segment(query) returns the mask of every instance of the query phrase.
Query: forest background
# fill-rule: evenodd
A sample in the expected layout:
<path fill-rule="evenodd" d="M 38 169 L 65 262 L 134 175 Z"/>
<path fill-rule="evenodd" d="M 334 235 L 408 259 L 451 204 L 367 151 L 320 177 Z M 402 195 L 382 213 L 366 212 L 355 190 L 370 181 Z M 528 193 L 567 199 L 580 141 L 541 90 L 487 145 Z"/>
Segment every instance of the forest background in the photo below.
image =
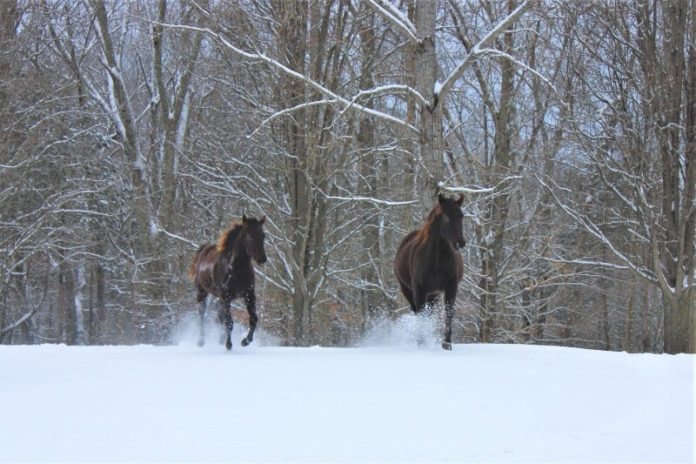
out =
<path fill-rule="evenodd" d="M 395 251 L 402 236 L 419 226 L 440 192 L 465 195 L 465 276 L 458 290 L 454 342 L 539 343 L 636 352 L 695 352 L 696 348 L 695 235 L 696 181 L 696 5 L 694 0 L 647 1 L 385 0 L 246 0 L 231 2 L 208 0 L 111 1 L 105 0 L 1 0 L 0 17 L 0 343 L 130 344 L 171 342 L 171 333 L 195 308 L 195 292 L 186 272 L 198 245 L 216 240 L 218 233 L 243 214 L 266 217 L 268 263 L 256 269 L 260 327 L 286 345 L 355 345 L 373 326 L 409 313 L 391 270 Z"/>

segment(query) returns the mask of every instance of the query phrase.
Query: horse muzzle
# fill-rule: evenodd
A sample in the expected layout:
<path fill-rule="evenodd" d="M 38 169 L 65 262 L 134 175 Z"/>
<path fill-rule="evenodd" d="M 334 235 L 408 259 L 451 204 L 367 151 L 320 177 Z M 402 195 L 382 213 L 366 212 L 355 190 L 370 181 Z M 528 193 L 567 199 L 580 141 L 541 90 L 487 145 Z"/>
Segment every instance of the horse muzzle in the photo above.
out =
<path fill-rule="evenodd" d="M 256 259 L 257 263 L 262 264 L 264 264 L 267 260 L 267 258 L 265 254 Z"/>

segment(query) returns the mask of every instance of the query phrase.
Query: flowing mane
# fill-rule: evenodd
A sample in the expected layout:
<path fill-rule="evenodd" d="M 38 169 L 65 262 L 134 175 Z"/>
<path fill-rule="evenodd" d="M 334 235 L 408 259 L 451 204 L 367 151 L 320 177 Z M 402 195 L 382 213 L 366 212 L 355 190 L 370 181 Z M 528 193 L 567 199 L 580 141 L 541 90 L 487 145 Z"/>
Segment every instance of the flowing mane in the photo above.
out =
<path fill-rule="evenodd" d="M 231 251 L 234 244 L 242 229 L 243 225 L 239 223 L 232 223 L 228 228 L 221 232 L 218 238 L 216 246 L 216 250 L 221 253 L 227 251 Z"/>
<path fill-rule="evenodd" d="M 426 219 L 424 224 L 421 228 L 417 233 L 413 241 L 419 245 L 424 245 L 428 241 L 432 227 L 437 219 L 442 213 L 442 207 L 438 204 L 430 211 Z"/>

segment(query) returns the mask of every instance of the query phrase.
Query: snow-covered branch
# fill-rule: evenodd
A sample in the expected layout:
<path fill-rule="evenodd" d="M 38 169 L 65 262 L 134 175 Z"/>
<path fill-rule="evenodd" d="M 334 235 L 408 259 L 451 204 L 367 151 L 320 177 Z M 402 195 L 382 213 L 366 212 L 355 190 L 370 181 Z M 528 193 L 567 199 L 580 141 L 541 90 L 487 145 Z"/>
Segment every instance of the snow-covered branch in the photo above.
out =
<path fill-rule="evenodd" d="M 404 206 L 414 204 L 418 202 L 414 200 L 408 201 L 381 200 L 375 198 L 359 196 L 343 197 L 327 195 L 326 198 L 332 200 L 348 201 L 365 202 L 381 205 L 392 206 Z"/>
<path fill-rule="evenodd" d="M 337 102 L 342 105 L 379 118 L 406 128 L 416 134 L 420 132 L 418 129 L 405 121 L 389 114 L 358 104 L 339 95 L 312 79 L 299 72 L 289 68 L 278 61 L 262 53 L 245 51 L 237 47 L 228 40 L 221 34 L 214 31 L 209 28 L 163 23 L 162 26 L 174 29 L 188 30 L 206 34 L 218 40 L 224 47 L 245 58 L 252 60 L 257 60 L 265 63 L 273 67 L 287 75 L 302 81 L 326 97 Z"/>
<path fill-rule="evenodd" d="M 478 42 L 474 46 L 469 53 L 459 65 L 452 71 L 439 88 L 439 99 L 442 101 L 450 91 L 454 84 L 474 62 L 477 57 L 487 52 L 486 47 L 500 35 L 524 13 L 531 7 L 533 0 L 527 0 L 518 7 L 505 18 Z"/>
<path fill-rule="evenodd" d="M 536 176 L 537 180 L 550 194 L 556 203 L 566 215 L 567 215 L 576 223 L 582 226 L 588 232 L 606 246 L 616 258 L 625 263 L 625 268 L 631 270 L 643 278 L 650 282 L 656 283 L 658 279 L 654 272 L 641 266 L 636 265 L 631 259 L 615 247 L 614 244 L 594 222 L 584 214 L 580 213 L 577 209 L 567 205 L 564 201 L 559 198 L 555 190 L 539 176 Z M 556 189 L 562 189 L 552 179 L 551 181 Z"/>
<path fill-rule="evenodd" d="M 351 100 L 349 105 L 345 107 L 344 112 L 353 107 L 355 102 L 362 98 L 391 92 L 392 94 L 397 91 L 413 95 L 422 105 L 428 105 L 428 101 L 414 88 L 407 85 L 397 84 L 392 84 L 390 85 L 385 85 L 365 90 L 359 91 Z"/>
<path fill-rule="evenodd" d="M 389 2 L 385 0 L 367 0 L 367 4 L 373 8 L 386 20 L 400 32 L 405 35 L 408 40 L 418 43 L 419 40 L 416 28 L 408 18 L 402 14 L 402 12 L 395 7 Z"/>
<path fill-rule="evenodd" d="M 509 60 L 513 63 L 518 67 L 522 68 L 532 73 L 548 86 L 555 92 L 557 92 L 556 87 L 547 78 L 537 71 L 526 64 L 515 58 L 511 55 L 500 50 L 490 48 L 480 49 L 479 53 L 482 55 L 490 55 L 495 56 Z"/>
<path fill-rule="evenodd" d="M 508 176 L 500 181 L 499 183 L 494 186 L 485 188 L 476 188 L 460 186 L 461 187 L 448 187 L 441 184 L 439 186 L 442 191 L 454 193 L 482 194 L 492 193 L 499 190 L 500 186 L 505 183 L 512 180 L 517 180 L 522 179 L 522 176 Z"/>
<path fill-rule="evenodd" d="M 606 262 L 604 261 L 594 261 L 579 259 L 570 259 L 548 258 L 544 260 L 552 263 L 563 264 L 569 264 L 595 267 L 599 267 L 617 270 L 630 270 L 629 266 Z"/>
<path fill-rule="evenodd" d="M 337 103 L 337 100 L 333 99 L 322 99 L 322 100 L 307 102 L 297 105 L 293 107 L 284 109 L 276 112 L 267 118 L 263 120 L 253 132 L 246 137 L 251 138 L 257 134 L 260 130 L 274 120 L 285 115 L 304 109 L 313 107 L 317 106 L 328 105 Z"/>
<path fill-rule="evenodd" d="M 403 206 L 412 205 L 418 202 L 415 200 L 405 201 L 383 200 L 375 198 L 370 197 L 358 196 L 353 196 L 345 197 L 329 195 L 324 193 L 320 191 L 325 198 L 329 200 L 345 201 L 360 202 L 365 202 L 374 204 L 378 205 L 389 206 Z"/>
<path fill-rule="evenodd" d="M 20 326 L 23 323 L 31 318 L 35 313 L 38 308 L 37 307 L 33 307 L 22 316 L 14 322 L 9 324 L 5 327 L 0 329 L 0 335 L 4 334 L 13 330 Z"/>
<path fill-rule="evenodd" d="M 198 248 L 199 244 L 179 235 L 169 232 L 160 225 L 156 224 L 157 231 L 162 233 L 167 236 L 173 239 L 180 241 L 189 245 L 193 248 Z"/>

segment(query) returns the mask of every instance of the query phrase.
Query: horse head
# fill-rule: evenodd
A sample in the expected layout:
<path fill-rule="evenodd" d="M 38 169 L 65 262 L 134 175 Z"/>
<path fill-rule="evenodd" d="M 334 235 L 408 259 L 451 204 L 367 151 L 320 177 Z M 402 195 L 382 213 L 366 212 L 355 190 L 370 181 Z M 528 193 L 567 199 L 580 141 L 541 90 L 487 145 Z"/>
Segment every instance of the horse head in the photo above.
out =
<path fill-rule="evenodd" d="M 244 214 L 242 218 L 243 232 L 244 232 L 242 236 L 243 242 L 242 244 L 247 254 L 253 258 L 257 263 L 262 264 L 267 261 L 264 245 L 265 234 L 263 228 L 266 218 L 264 215 L 261 219 L 249 218 Z"/>
<path fill-rule="evenodd" d="M 457 199 L 449 198 L 442 194 L 438 194 L 438 202 L 440 207 L 441 213 L 439 221 L 439 229 L 441 237 L 450 243 L 457 250 L 464 248 L 466 243 L 463 234 L 463 214 L 461 210 L 461 206 L 463 202 L 463 193 Z"/>

